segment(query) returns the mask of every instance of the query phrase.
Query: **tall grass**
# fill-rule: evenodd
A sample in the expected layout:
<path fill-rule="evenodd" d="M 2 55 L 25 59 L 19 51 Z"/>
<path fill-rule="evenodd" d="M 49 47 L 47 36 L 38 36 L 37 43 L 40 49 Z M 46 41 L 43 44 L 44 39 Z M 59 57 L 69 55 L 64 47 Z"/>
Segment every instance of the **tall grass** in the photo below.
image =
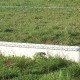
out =
<path fill-rule="evenodd" d="M 58 57 L 57 58 L 51 57 L 48 58 L 40 56 L 38 57 L 35 55 L 34 59 L 22 57 L 8 57 L 0 56 L 0 80 L 7 80 L 5 79 L 12 80 L 36 80 L 34 79 L 39 80 L 65 80 L 63 79 L 68 80 L 77 80 L 75 79 L 79 80 L 80 78 L 80 64 L 78 63 L 73 62 L 65 60 L 66 59 L 62 59 Z"/>

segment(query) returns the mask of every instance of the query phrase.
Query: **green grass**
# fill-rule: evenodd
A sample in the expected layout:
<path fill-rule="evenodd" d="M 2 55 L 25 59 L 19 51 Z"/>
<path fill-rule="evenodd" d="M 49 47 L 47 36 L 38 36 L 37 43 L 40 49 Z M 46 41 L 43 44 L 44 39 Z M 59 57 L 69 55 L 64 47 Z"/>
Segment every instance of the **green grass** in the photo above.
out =
<path fill-rule="evenodd" d="M 80 80 L 80 64 L 78 63 L 73 62 L 65 60 L 66 59 L 62 59 L 58 57 L 59 58 L 48 57 L 50 58 L 41 57 L 36 55 L 34 58 L 34 59 L 22 57 L 8 57 L 0 56 L 0 80 L 65 80 L 63 79 L 68 80 Z"/>
<path fill-rule="evenodd" d="M 80 5 L 80 0 L 64 0 L 66 1 L 62 0 L 0 0 L 0 5 L 3 6 L 30 6 L 28 7 L 33 6 L 56 6 L 60 7 L 58 6 L 62 7 L 61 6 L 67 7 L 71 6 L 69 7 L 79 7 Z"/>
<path fill-rule="evenodd" d="M 54 7 L 66 7 L 62 9 L 57 8 L 53 9 L 55 8 L 50 9 L 44 8 L 40 8 L 36 9 L 32 8 L 33 9 L 29 8 L 0 8 L 0 41 L 5 41 L 22 42 L 38 43 L 53 44 L 71 45 L 78 45 L 80 46 L 80 14 L 80 10 L 76 8 L 79 7 L 80 3 L 80 1 L 78 0 L 75 1 L 71 0 L 65 0 L 67 1 L 61 0 L 34 0 L 36 1 L 32 0 L 1 0 L 0 3 L 1 6 L 23 6 L 34 7 L 36 6 L 41 7 L 45 6 Z M 75 7 L 73 8 L 65 8 L 67 7 Z"/>
<path fill-rule="evenodd" d="M 9 9 L 3 8 L 1 9 L 0 7 L 0 40 L 5 41 L 23 42 L 38 43 L 56 44 L 71 45 L 80 45 L 80 17 L 79 19 L 80 15 L 80 10 L 74 9 L 29 9 L 23 8 L 15 9 L 17 8 Z"/>

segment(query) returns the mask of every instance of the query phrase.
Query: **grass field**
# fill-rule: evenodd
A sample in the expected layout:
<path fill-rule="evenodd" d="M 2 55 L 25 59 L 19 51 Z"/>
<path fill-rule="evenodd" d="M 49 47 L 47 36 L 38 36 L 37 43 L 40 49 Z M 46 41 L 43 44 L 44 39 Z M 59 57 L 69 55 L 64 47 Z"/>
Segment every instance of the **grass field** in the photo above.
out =
<path fill-rule="evenodd" d="M 34 57 L 34 59 L 22 57 L 8 57 L 0 56 L 0 80 L 65 80 L 63 79 L 68 80 L 80 80 L 80 64 L 78 63 L 73 62 L 65 60 L 66 59 L 56 58 L 51 57 L 47 58 L 43 57 L 37 55 L 37 56 Z"/>
<path fill-rule="evenodd" d="M 29 6 L 27 7 L 36 6 L 50 6 L 48 7 L 52 6 L 56 6 L 61 7 L 61 6 L 70 7 L 79 7 L 80 5 L 80 0 L 64 0 L 66 1 L 62 0 L 0 0 L 0 5 L 3 6 Z"/>
<path fill-rule="evenodd" d="M 54 44 L 72 45 L 79 45 L 80 47 L 80 9 L 76 7 L 79 7 L 80 1 L 78 0 L 75 1 L 71 0 L 65 0 L 67 1 L 61 0 L 43 0 L 39 1 L 39 0 L 34 1 L 32 0 L 11 0 L 5 1 L 7 0 L 1 0 L 0 2 L 0 6 L 28 6 L 28 8 L 4 8 L 0 8 L 0 40 L 2 41 L 6 41 L 23 42 L 37 43 Z M 34 7 L 36 6 L 41 7 L 45 6 L 52 7 L 75 7 L 73 8 L 60 8 L 62 9 L 56 8 L 50 8 L 52 9 L 46 8 L 29 8 L 30 7 Z"/>

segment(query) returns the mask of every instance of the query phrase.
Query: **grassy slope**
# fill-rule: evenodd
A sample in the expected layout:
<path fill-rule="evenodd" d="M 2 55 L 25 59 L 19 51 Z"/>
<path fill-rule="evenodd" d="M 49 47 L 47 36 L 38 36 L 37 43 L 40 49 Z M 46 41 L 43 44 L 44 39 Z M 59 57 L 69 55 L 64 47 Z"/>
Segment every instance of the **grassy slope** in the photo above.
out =
<path fill-rule="evenodd" d="M 0 40 L 9 41 L 25 42 L 40 43 L 58 44 L 71 45 L 80 45 L 80 17 L 80 10 L 75 8 L 73 9 L 42 9 L 38 9 L 22 8 L 0 8 Z M 78 7 L 80 3 L 79 3 L 80 1 L 79 0 L 75 1 L 69 0 L 63 1 L 65 0 L 54 0 L 56 1 L 50 0 L 43 0 L 39 1 L 39 0 L 34 1 L 32 0 L 11 0 L 5 1 L 7 0 L 1 0 L 0 3 L 0 5 L 6 6 L 9 5 L 20 5 L 24 6 L 25 5 L 30 7 L 31 6 L 59 6 L 76 7 L 74 6 Z"/>
<path fill-rule="evenodd" d="M 51 57 L 49 58 L 35 57 L 33 60 L 29 58 L 21 57 L 6 57 L 0 56 L 0 80 L 7 80 L 5 79 L 10 80 L 36 80 L 34 79 L 39 80 L 65 80 L 63 79 L 68 80 L 80 80 L 80 64 L 69 61 L 64 60 L 66 59 L 56 58 Z"/>

